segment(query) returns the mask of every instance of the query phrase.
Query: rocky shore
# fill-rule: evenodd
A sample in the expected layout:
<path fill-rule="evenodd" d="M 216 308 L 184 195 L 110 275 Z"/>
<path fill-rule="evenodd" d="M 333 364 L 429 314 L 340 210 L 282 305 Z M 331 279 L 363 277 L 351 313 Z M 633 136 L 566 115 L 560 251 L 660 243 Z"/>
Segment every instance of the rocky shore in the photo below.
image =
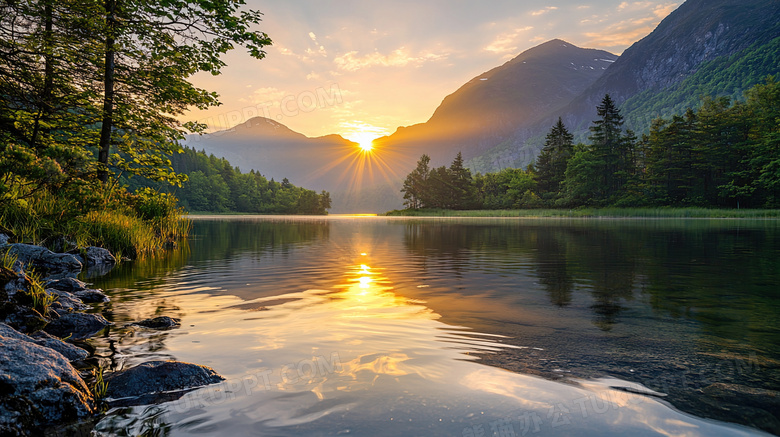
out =
<path fill-rule="evenodd" d="M 113 373 L 104 375 L 89 343 L 90 338 L 111 329 L 113 324 L 100 314 L 89 312 L 93 305 L 108 301 L 109 297 L 100 290 L 90 288 L 76 277 L 85 270 L 92 276 L 107 273 L 117 262 L 108 250 L 97 247 L 88 247 L 65 253 L 55 253 L 44 247 L 10 242 L 8 236 L 0 234 L 0 328 L 0 436 L 65 435 L 68 429 L 90 428 L 104 410 L 113 406 L 144 405 L 174 399 L 195 388 L 225 380 L 213 370 L 201 365 L 171 361 L 153 361 Z M 178 327 L 178 320 L 167 316 L 132 323 L 142 329 L 172 329 Z"/>

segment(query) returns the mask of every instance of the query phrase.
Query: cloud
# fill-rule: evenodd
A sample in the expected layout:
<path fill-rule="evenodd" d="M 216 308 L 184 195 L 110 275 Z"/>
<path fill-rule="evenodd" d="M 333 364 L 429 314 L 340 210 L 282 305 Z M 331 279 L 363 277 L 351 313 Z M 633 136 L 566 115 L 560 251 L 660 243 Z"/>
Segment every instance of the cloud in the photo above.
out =
<path fill-rule="evenodd" d="M 624 18 L 618 21 L 619 17 L 605 16 L 598 17 L 594 15 L 593 19 L 600 18 L 597 22 L 613 22 L 598 32 L 587 32 L 583 34 L 588 38 L 587 45 L 594 47 L 601 47 L 605 48 L 629 46 L 653 31 L 660 21 L 677 8 L 678 2 L 670 2 L 659 4 L 647 1 L 638 1 L 634 2 L 622 2 L 618 7 L 618 14 Z"/>
<path fill-rule="evenodd" d="M 531 26 L 527 26 L 525 27 L 516 29 L 512 31 L 500 34 L 487 46 L 483 50 L 498 54 L 516 53 L 518 49 L 517 41 L 520 34 L 534 28 Z"/>
<path fill-rule="evenodd" d="M 275 87 L 263 87 L 255 90 L 250 97 L 251 103 L 256 104 L 260 104 L 273 102 L 280 101 L 290 93 L 283 90 L 279 89 Z"/>
<path fill-rule="evenodd" d="M 559 7 L 551 6 L 540 10 L 532 11 L 531 14 L 533 16 L 538 16 L 546 13 L 553 10 L 557 10 L 558 8 Z"/>
<path fill-rule="evenodd" d="M 413 55 L 409 53 L 407 49 L 402 47 L 388 54 L 384 54 L 377 52 L 361 56 L 358 51 L 350 51 L 341 56 L 335 58 L 334 62 L 339 69 L 347 71 L 355 71 L 376 66 L 393 67 L 418 66 L 426 62 L 442 60 L 447 58 L 449 54 L 438 54 L 430 52 Z"/>
<path fill-rule="evenodd" d="M 317 42 L 317 38 L 315 34 L 313 32 L 309 32 L 308 34 L 311 40 L 315 42 L 315 43 Z"/>

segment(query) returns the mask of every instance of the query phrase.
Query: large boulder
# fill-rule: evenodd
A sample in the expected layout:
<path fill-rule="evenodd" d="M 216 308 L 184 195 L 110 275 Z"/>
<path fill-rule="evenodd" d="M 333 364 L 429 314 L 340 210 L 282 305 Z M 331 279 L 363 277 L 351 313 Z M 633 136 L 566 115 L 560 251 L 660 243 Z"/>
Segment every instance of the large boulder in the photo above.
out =
<path fill-rule="evenodd" d="M 0 416 L 0 435 L 16 436 L 39 435 L 44 427 L 70 422 L 88 417 L 95 412 L 94 400 L 88 388 L 77 372 L 63 355 L 49 348 L 33 343 L 14 334 L 3 328 L 0 338 Z"/>
<path fill-rule="evenodd" d="M 58 318 L 49 323 L 44 329 L 48 333 L 60 338 L 66 338 L 70 340 L 83 340 L 92 336 L 112 324 L 101 315 L 90 313 L 69 313 Z"/>
<path fill-rule="evenodd" d="M 75 277 L 81 272 L 83 265 L 76 257 L 71 254 L 61 253 L 55 253 L 43 247 L 29 244 L 13 244 L 9 246 L 9 253 L 18 257 L 18 261 L 26 265 L 32 265 L 37 269 L 44 270 L 47 277 L 52 278 Z"/>
<path fill-rule="evenodd" d="M 114 373 L 105 379 L 108 384 L 107 396 L 116 399 L 141 396 L 150 394 L 184 390 L 221 382 L 224 378 L 208 367 L 195 364 L 173 361 L 150 361 L 129 369 Z"/>

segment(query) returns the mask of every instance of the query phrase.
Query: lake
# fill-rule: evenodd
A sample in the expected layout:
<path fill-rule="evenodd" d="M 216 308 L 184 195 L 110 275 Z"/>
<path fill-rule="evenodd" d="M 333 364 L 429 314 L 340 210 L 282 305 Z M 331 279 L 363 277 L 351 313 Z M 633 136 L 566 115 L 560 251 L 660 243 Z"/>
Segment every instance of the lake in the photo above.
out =
<path fill-rule="evenodd" d="M 722 436 L 780 434 L 780 224 L 773 220 L 503 219 L 355 217 L 196 217 L 190 240 L 160 258 L 124 263 L 106 276 L 89 280 L 113 298 L 102 310 L 116 325 L 107 336 L 96 340 L 99 354 L 110 356 L 113 369 L 158 359 L 174 359 L 210 366 L 226 378 L 226 382 L 190 392 L 179 399 L 156 405 L 112 409 L 95 427 L 100 435 L 327 436 L 568 436 L 649 435 Z M 125 327 L 126 323 L 160 315 L 181 318 L 182 327 L 163 332 Z"/>

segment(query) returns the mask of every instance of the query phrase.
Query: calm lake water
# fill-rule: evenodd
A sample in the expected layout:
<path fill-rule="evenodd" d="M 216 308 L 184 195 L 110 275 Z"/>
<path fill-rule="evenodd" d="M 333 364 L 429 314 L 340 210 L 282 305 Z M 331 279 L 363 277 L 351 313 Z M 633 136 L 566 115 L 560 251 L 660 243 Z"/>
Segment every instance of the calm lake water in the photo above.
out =
<path fill-rule="evenodd" d="M 108 356 L 113 343 L 112 367 L 121 368 L 156 359 L 175 359 L 211 366 L 228 380 L 158 405 L 114 409 L 96 426 L 101 435 L 326 436 L 461 436 L 632 435 L 729 436 L 780 433 L 780 226 L 777 221 L 711 220 L 490 219 L 220 217 L 196 219 L 190 241 L 161 259 L 124 264 L 106 276 L 90 280 L 113 298 L 103 309 L 117 327 L 98 341 L 99 353 Z M 126 328 L 123 324 L 159 315 L 182 318 L 182 327 L 167 331 Z"/>

